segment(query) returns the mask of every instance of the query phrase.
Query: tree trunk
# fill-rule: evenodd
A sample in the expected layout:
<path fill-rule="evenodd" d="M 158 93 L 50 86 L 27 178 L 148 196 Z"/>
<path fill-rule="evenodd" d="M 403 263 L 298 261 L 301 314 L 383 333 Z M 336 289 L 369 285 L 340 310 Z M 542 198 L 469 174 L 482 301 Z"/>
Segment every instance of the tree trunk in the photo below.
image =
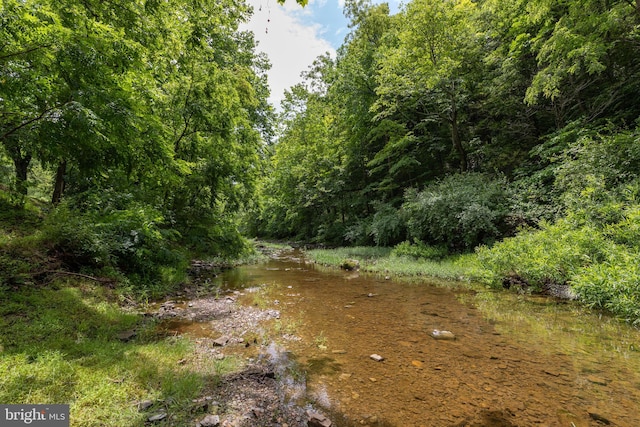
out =
<path fill-rule="evenodd" d="M 460 168 L 461 172 L 466 172 L 468 168 L 467 154 L 462 144 L 459 132 L 458 119 L 457 105 L 455 99 L 455 93 L 456 92 L 452 91 L 451 98 L 451 117 L 450 115 L 451 134 L 452 142 L 453 146 L 457 152 L 460 159 Z"/>
<path fill-rule="evenodd" d="M 16 190 L 21 194 L 25 196 L 27 195 L 28 188 L 27 183 L 28 169 L 32 156 L 31 154 L 23 155 L 17 151 L 13 153 L 12 158 L 14 164 L 15 170 L 16 186 Z"/>
<path fill-rule="evenodd" d="M 52 198 L 52 205 L 58 205 L 62 198 L 66 184 L 65 179 L 67 163 L 65 159 L 59 163 L 56 173 L 54 188 Z"/>

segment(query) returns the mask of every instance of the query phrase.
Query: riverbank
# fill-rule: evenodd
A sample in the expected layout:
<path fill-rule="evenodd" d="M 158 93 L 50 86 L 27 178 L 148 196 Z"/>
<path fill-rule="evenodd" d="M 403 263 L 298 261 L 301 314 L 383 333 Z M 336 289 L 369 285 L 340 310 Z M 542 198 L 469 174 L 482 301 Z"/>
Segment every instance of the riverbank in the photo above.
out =
<path fill-rule="evenodd" d="M 357 269 L 361 271 L 401 280 L 422 281 L 426 279 L 444 286 L 458 287 L 464 284 L 471 289 L 488 286 L 496 287 L 495 283 L 491 283 L 484 280 L 488 274 L 479 263 L 476 254 L 453 255 L 437 259 L 418 258 L 409 256 L 395 254 L 392 248 L 371 247 L 363 246 L 331 249 L 314 249 L 307 251 L 308 256 L 316 262 L 322 265 L 345 269 Z M 525 281 L 514 276 L 503 278 L 501 288 L 512 289 L 522 293 L 535 293 L 565 300 L 574 300 L 578 298 L 567 283 L 547 283 L 542 287 L 533 287 Z"/>
<path fill-rule="evenodd" d="M 267 324 L 280 316 L 277 310 L 259 308 L 239 303 L 236 296 L 212 293 L 210 288 L 197 283 L 187 286 L 157 303 L 131 302 L 123 305 L 108 287 L 78 278 L 66 278 L 45 286 L 20 288 L 0 294 L 0 400 L 3 404 L 54 403 L 70 404 L 71 425 L 75 427 L 104 426 L 251 426 L 306 426 L 309 416 L 304 408 L 286 404 L 275 366 L 269 358 L 260 356 L 271 341 Z"/>

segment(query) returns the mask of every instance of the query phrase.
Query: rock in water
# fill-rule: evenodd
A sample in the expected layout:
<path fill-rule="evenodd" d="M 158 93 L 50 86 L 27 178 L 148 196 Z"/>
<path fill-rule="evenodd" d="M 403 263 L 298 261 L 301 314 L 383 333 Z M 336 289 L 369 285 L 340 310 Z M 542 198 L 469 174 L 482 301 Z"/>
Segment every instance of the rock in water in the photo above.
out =
<path fill-rule="evenodd" d="M 452 332 L 444 330 L 440 330 L 434 329 L 430 334 L 434 339 L 441 340 L 454 340 L 457 338 L 456 337 Z"/>
<path fill-rule="evenodd" d="M 352 259 L 345 259 L 347 260 L 343 260 L 340 266 L 343 269 L 349 271 L 353 271 L 359 269 L 360 265 L 358 260 Z"/>

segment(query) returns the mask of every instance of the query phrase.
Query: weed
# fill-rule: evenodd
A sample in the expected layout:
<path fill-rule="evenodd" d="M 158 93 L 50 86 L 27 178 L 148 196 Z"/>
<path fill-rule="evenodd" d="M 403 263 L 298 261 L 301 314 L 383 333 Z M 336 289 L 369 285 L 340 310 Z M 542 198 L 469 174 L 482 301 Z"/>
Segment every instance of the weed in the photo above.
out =
<path fill-rule="evenodd" d="M 323 350 L 325 350 L 327 347 L 328 340 L 326 336 L 324 335 L 324 331 L 320 331 L 320 332 L 314 339 L 314 344 L 319 348 Z"/>

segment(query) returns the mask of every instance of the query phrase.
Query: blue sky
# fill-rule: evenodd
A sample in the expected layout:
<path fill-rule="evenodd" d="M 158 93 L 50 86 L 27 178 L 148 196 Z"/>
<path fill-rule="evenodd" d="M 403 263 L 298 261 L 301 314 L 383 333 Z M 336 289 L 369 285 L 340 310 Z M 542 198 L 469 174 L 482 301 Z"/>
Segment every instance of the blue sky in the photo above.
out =
<path fill-rule="evenodd" d="M 272 67 L 268 75 L 271 92 L 270 102 L 278 107 L 286 89 L 302 81 L 300 73 L 307 70 L 317 56 L 328 53 L 335 56 L 335 52 L 342 43 L 349 30 L 347 20 L 343 14 L 343 0 L 310 0 L 308 5 L 303 8 L 292 0 L 287 0 L 284 6 L 279 5 L 276 0 L 245 0 L 254 7 L 254 15 L 251 20 L 244 28 L 253 31 L 258 42 L 258 51 L 264 52 L 270 59 Z M 388 0 L 392 14 L 397 12 L 400 4 L 400 0 Z M 382 0 L 373 0 L 373 3 L 382 3 Z"/>
<path fill-rule="evenodd" d="M 316 24 L 320 25 L 319 36 L 326 40 L 336 49 L 343 43 L 344 39 L 348 32 L 348 20 L 344 17 L 342 7 L 337 0 L 326 0 L 324 1 L 318 1 L 311 3 L 306 8 L 301 8 L 300 17 L 302 23 L 308 25 L 312 25 Z"/>
<path fill-rule="evenodd" d="M 306 24 L 311 25 L 317 24 L 321 26 L 320 36 L 326 40 L 336 49 L 342 44 L 349 30 L 348 25 L 348 20 L 344 17 L 343 12 L 344 1 L 340 0 L 318 0 L 314 1 L 310 1 L 308 7 L 301 8 L 301 21 Z M 397 12 L 400 4 L 399 0 L 373 0 L 373 3 L 388 3 L 392 14 Z M 287 0 L 292 2 L 294 0 Z"/>

